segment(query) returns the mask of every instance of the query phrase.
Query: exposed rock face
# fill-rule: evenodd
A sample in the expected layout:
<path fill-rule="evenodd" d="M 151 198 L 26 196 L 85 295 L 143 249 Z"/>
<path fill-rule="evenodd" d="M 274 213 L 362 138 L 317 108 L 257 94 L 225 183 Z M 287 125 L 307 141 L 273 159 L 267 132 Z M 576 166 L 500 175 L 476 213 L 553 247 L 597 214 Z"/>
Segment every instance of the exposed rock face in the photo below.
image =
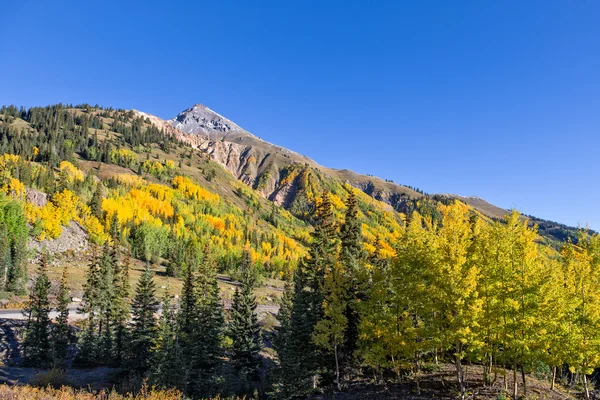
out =
<path fill-rule="evenodd" d="M 36 206 L 41 207 L 45 206 L 48 201 L 48 195 L 45 193 L 38 190 L 28 188 L 27 190 L 26 188 L 26 200 L 30 203 Z"/>
<path fill-rule="evenodd" d="M 88 249 L 88 237 L 87 233 L 83 227 L 72 220 L 67 226 L 63 227 L 63 230 L 61 234 L 57 239 L 38 241 L 31 239 L 28 246 L 31 249 L 36 253 L 40 253 L 45 250 L 51 254 L 62 254 L 68 252 L 79 253 Z M 35 262 L 35 256 L 33 261 Z"/>
<path fill-rule="evenodd" d="M 323 167 L 310 158 L 263 140 L 245 130 L 233 122 L 203 105 L 198 104 L 180 113 L 172 120 L 163 120 L 155 116 L 137 111 L 138 114 L 143 116 L 170 135 L 174 135 L 180 140 L 210 155 L 212 159 L 224 167 L 238 179 L 257 190 L 265 197 L 284 207 L 292 202 L 298 190 L 297 182 L 280 185 L 280 176 L 283 169 L 293 164 L 303 164 L 317 169 L 331 177 L 348 183 L 364 191 L 373 197 L 395 207 L 401 195 L 406 194 L 411 197 L 420 197 L 419 194 L 405 187 L 385 182 L 380 179 L 359 174 L 346 170 L 336 170 Z"/>
<path fill-rule="evenodd" d="M 224 117 L 205 106 L 201 104 L 197 104 L 192 107 L 182 112 L 175 118 L 168 121 L 175 128 L 190 134 L 198 134 L 205 135 L 214 140 L 219 140 L 230 136 L 254 136 L 244 130 L 230 120 Z"/>

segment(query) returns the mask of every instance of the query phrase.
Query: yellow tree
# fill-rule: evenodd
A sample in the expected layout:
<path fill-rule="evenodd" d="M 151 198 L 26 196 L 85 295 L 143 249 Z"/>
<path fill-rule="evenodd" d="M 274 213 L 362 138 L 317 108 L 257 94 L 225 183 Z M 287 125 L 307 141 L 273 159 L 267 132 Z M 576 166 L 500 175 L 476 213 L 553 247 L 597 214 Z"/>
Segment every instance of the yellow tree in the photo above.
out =
<path fill-rule="evenodd" d="M 522 219 L 517 212 L 513 212 L 502 221 L 493 223 L 486 239 L 485 254 L 482 258 L 483 271 L 486 300 L 484 304 L 484 325 L 491 328 L 490 345 L 500 347 L 502 351 L 496 353 L 497 359 L 513 366 L 513 397 L 517 397 L 518 391 L 517 373 L 520 365 L 525 393 L 526 389 L 525 370 L 530 367 L 533 360 L 539 357 L 545 349 L 543 338 L 544 330 L 541 312 L 546 296 L 544 285 L 549 269 L 537 243 L 537 228 L 528 228 L 528 221 Z M 507 387 L 507 381 L 505 376 L 505 387 Z"/>
<path fill-rule="evenodd" d="M 391 368 L 400 376 L 400 370 L 413 367 L 416 356 L 426 345 L 422 332 L 423 326 L 421 318 L 424 297 L 417 294 L 426 288 L 419 276 L 425 268 L 429 235 L 426 226 L 430 225 L 415 212 L 412 218 L 405 235 L 398 245 L 397 252 L 398 256 L 389 263 L 378 259 L 373 260 L 370 266 L 370 276 L 365 289 L 366 301 L 360 303 L 361 315 L 359 329 L 359 351 L 364 363 L 378 371 L 382 368 Z"/>
<path fill-rule="evenodd" d="M 480 321 L 482 314 L 482 300 L 479 295 L 478 288 L 480 269 L 476 263 L 472 262 L 471 249 L 474 225 L 470 222 L 470 208 L 463 203 L 455 202 L 450 205 L 440 205 L 437 210 L 442 214 L 441 226 L 434 225 L 430 235 L 429 250 L 432 254 L 426 280 L 429 284 L 426 293 L 431 308 L 427 314 L 428 318 L 427 323 L 429 336 L 433 338 L 438 348 L 453 351 L 457 377 L 461 395 L 464 399 L 466 389 L 462 361 L 468 352 L 476 351 L 482 346 L 480 330 Z"/>
<path fill-rule="evenodd" d="M 570 352 L 571 358 L 567 360 L 573 371 L 583 375 L 585 395 L 589 400 L 589 393 L 587 377 L 600 363 L 600 236 L 596 234 L 592 235 L 582 230 L 579 235 L 577 244 L 567 242 L 562 251 L 566 284 L 572 312 L 570 321 L 570 335 L 572 342 Z"/>

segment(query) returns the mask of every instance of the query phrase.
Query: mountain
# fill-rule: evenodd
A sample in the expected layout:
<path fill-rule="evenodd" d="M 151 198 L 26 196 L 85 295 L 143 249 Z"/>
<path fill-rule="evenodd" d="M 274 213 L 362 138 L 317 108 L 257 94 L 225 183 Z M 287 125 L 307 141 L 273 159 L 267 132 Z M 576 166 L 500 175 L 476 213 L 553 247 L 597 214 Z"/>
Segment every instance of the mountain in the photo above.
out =
<path fill-rule="evenodd" d="M 401 185 L 372 176 L 359 174 L 347 169 L 333 169 L 320 165 L 310 158 L 290 150 L 263 140 L 242 128 L 234 122 L 203 105 L 197 104 L 179 113 L 176 117 L 166 121 L 154 116 L 149 116 L 153 123 L 174 135 L 179 139 L 209 154 L 211 158 L 232 173 L 235 177 L 258 191 L 266 198 L 288 209 L 302 189 L 297 182 L 287 179 L 290 169 L 309 168 L 324 178 L 349 184 L 370 196 L 391 206 L 394 210 L 404 212 L 415 207 L 415 203 L 424 197 L 431 197 L 437 201 L 441 200 L 456 199 L 465 203 L 482 214 L 493 219 L 500 219 L 510 211 L 494 205 L 476 196 L 469 197 L 453 194 L 426 195 L 422 190 Z M 538 224 L 542 233 L 553 240 L 562 241 L 574 233 L 574 228 L 558 223 L 527 215 L 532 223 Z"/>

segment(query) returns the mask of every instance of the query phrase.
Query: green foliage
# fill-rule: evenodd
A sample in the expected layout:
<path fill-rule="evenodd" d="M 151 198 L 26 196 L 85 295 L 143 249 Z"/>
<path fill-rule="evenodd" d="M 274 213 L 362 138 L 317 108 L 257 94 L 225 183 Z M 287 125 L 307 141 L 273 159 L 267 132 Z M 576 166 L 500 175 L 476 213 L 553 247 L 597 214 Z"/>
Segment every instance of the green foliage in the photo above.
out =
<path fill-rule="evenodd" d="M 0 191 L 0 270 L 1 288 L 7 291 L 11 291 L 18 294 L 23 294 L 25 290 L 26 273 L 25 258 L 25 249 L 28 233 L 25 216 L 22 206 L 16 201 L 9 198 Z"/>
<path fill-rule="evenodd" d="M 154 347 L 157 334 L 157 329 L 155 315 L 159 304 L 155 296 L 155 286 L 152 276 L 152 272 L 148 265 L 147 265 L 138 282 L 132 304 L 131 341 L 128 354 L 128 361 L 131 369 L 144 374 L 151 367 L 152 353 L 152 348 Z"/>
<path fill-rule="evenodd" d="M 229 324 L 229 335 L 232 339 L 231 360 L 239 380 L 239 386 L 236 391 L 239 395 L 244 394 L 251 395 L 253 391 L 253 384 L 258 380 L 260 364 L 259 352 L 261 348 L 260 330 L 256 314 L 256 299 L 254 293 L 254 288 L 256 284 L 256 276 L 253 270 L 249 252 L 245 251 L 242 259 L 240 283 L 240 287 L 235 290 Z"/>
<path fill-rule="evenodd" d="M 29 299 L 23 313 L 27 318 L 27 322 L 25 330 L 25 338 L 23 344 L 25 363 L 30 366 L 45 366 L 50 364 L 52 354 L 51 351 L 50 332 L 51 324 L 49 317 L 49 313 L 51 309 L 48 297 L 51 284 L 47 274 L 47 256 L 45 252 L 42 256 L 34 282 L 30 292 Z"/>
<path fill-rule="evenodd" d="M 60 282 L 59 291 L 57 298 L 58 304 L 56 311 L 58 312 L 58 316 L 56 319 L 56 323 L 52 332 L 53 355 L 54 361 L 57 366 L 64 366 L 68 353 L 70 341 L 71 341 L 68 322 L 69 312 L 68 308 L 70 301 L 67 269 L 65 265 L 63 270 L 62 277 Z"/>

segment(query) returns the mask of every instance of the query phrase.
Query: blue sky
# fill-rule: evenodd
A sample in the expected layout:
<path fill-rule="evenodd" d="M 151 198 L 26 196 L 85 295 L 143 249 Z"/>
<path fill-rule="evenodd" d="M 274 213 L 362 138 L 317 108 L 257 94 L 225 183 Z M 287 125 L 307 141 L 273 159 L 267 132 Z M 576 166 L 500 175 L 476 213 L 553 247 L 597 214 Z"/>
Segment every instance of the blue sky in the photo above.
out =
<path fill-rule="evenodd" d="M 573 225 L 586 224 L 600 230 L 598 167 L 600 112 L 600 3 L 589 1 L 433 1 L 413 2 L 391 1 L 226 1 L 196 2 L 108 1 L 100 2 L 66 1 L 50 2 L 37 0 L 2 3 L 0 30 L 0 104 L 34 105 L 87 102 L 116 107 L 140 109 L 168 119 L 196 103 L 204 103 L 260 137 L 308 155 L 323 165 L 376 175 L 431 192 L 479 196 L 500 206 Z"/>

